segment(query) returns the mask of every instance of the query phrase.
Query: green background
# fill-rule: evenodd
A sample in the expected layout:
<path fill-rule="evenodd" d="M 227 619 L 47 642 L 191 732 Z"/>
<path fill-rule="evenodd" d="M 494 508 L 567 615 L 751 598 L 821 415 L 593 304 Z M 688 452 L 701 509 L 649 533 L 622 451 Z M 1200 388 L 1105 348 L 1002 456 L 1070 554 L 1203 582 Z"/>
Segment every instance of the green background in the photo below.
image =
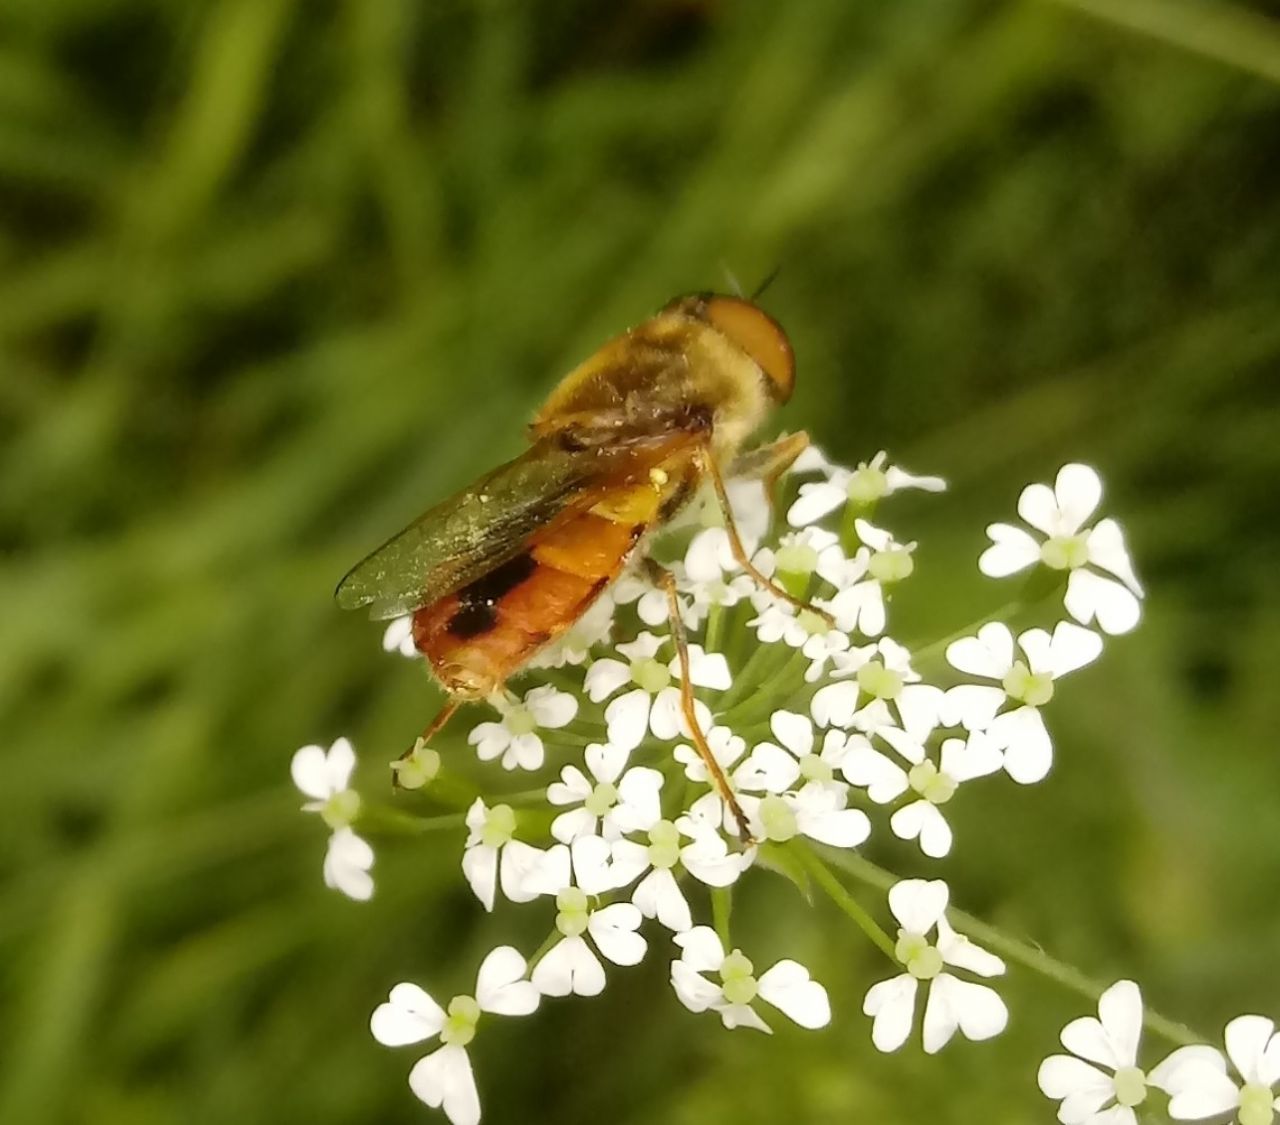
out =
<path fill-rule="evenodd" d="M 436 703 L 419 666 L 382 654 L 377 627 L 333 607 L 333 581 L 374 542 L 521 444 L 520 426 L 560 372 L 675 293 L 781 271 L 766 300 L 796 343 L 799 389 L 779 424 L 808 428 L 836 455 L 856 461 L 885 446 L 913 470 L 945 474 L 951 493 L 894 505 L 892 526 L 922 543 L 903 607 L 918 636 L 944 633 L 996 606 L 1004 593 L 975 573 L 986 522 L 1011 516 L 1019 487 L 1076 458 L 1099 466 L 1148 588 L 1146 620 L 1050 705 L 1058 765 L 1031 791 L 995 782 L 956 801 L 957 851 L 938 869 L 878 839 L 867 854 L 905 873 L 942 871 L 960 904 L 1106 980 L 1135 975 L 1156 1005 L 1214 1036 L 1239 1011 L 1280 1012 L 1280 863 L 1276 486 L 1280 446 L 1280 34 L 1265 11 L 1159 0 L 655 3 L 200 0 L 7 0 L 0 21 L 0 1120 L 104 1125 L 407 1122 L 430 1118 L 403 1083 L 414 1054 L 376 1046 L 366 1016 L 393 981 L 416 978 L 441 998 L 469 988 L 482 951 L 509 937 L 531 950 L 548 919 L 481 912 L 456 873 L 459 837 L 378 843 L 376 900 L 361 907 L 321 886 L 322 826 L 298 813 L 287 764 L 297 745 L 351 735 L 367 792 Z M 551 1003 L 534 1020 L 489 1021 L 474 1050 L 489 1122 L 1023 1122 L 1053 1118 L 1033 1079 L 1061 1024 L 1089 1003 L 1020 970 L 1002 983 L 1014 1024 L 997 1042 L 877 1056 L 860 998 L 885 965 L 826 903 L 809 910 L 784 881 L 753 877 L 734 924 L 758 966 L 794 954 L 830 987 L 837 1018 L 823 1033 L 729 1034 L 676 1006 L 662 955 L 615 975 L 602 999 Z"/>

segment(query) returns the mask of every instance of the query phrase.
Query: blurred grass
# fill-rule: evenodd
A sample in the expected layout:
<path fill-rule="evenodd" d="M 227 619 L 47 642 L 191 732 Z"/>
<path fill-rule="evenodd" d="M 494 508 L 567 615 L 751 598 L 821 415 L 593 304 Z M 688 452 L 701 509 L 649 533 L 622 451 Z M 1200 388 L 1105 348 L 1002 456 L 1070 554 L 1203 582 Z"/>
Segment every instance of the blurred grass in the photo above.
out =
<path fill-rule="evenodd" d="M 380 847 L 374 904 L 347 904 L 319 886 L 320 832 L 296 815 L 287 758 L 298 744 L 352 734 L 370 787 L 432 706 L 422 672 L 379 653 L 375 628 L 335 612 L 328 593 L 349 562 L 428 503 L 519 445 L 521 422 L 559 372 L 673 293 L 783 269 L 767 300 L 797 344 L 802 382 L 785 418 L 848 459 L 888 446 L 911 467 L 949 476 L 945 501 L 904 501 L 893 522 L 923 544 L 903 632 L 945 631 L 996 603 L 972 567 L 986 522 L 1009 514 L 1019 485 L 1077 457 L 1100 465 L 1149 587 L 1148 622 L 1054 701 L 1059 763 L 1049 783 L 1026 792 L 998 784 L 956 807 L 960 845 L 945 870 L 959 902 L 1102 977 L 1136 974 L 1155 1003 L 1210 1033 L 1239 1010 L 1280 1011 L 1272 953 L 1280 933 L 1276 674 L 1280 317 L 1280 55 L 1273 9 L 1156 0 L 769 4 L 348 0 L 9 0 L 0 17 L 0 696 L 8 813 L 0 822 L 0 1117 L 15 1122 L 415 1121 L 425 1116 L 402 1082 L 412 1057 L 374 1046 L 364 1017 L 392 981 L 413 976 L 442 994 L 468 986 L 481 951 L 514 932 L 531 948 L 543 920 L 484 916 L 457 884 L 455 839 Z M 1017 973 L 1007 985 L 1017 1031 L 992 1044 L 880 1058 L 870 1048 L 859 999 L 880 965 L 831 910 L 797 911 L 791 889 L 755 879 L 734 922 L 759 963 L 795 954 L 831 987 L 838 1019 L 822 1034 L 726 1035 L 666 999 L 664 958 L 612 980 L 606 996 L 486 1030 L 477 1050 L 489 1121 L 1047 1121 L 1033 1071 L 1078 1001 Z M 926 869 L 909 851 L 877 843 L 873 856 L 906 872 Z"/>

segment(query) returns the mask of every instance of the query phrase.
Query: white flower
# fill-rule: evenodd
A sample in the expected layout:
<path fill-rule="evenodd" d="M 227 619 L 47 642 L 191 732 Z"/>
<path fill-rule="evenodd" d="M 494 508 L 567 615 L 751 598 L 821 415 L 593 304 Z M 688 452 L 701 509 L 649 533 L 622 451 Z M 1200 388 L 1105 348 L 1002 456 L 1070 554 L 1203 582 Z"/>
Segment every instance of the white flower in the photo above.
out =
<path fill-rule="evenodd" d="M 397 984 L 373 1013 L 369 1024 L 374 1038 L 383 1045 L 395 1047 L 421 1042 L 439 1036 L 441 1047 L 416 1062 L 409 1075 L 409 1084 L 415 1095 L 433 1109 L 441 1107 L 453 1125 L 477 1125 L 481 1117 L 478 1094 L 467 1049 L 483 1013 L 513 1016 L 532 1014 L 541 998 L 533 984 L 525 979 L 526 961 L 513 947 L 502 946 L 489 953 L 480 966 L 474 997 L 466 995 L 455 996 L 444 1010 L 420 987 L 411 983 Z"/>
<path fill-rule="evenodd" d="M 845 753 L 846 738 L 840 730 L 826 731 L 821 751 L 815 752 L 813 727 L 808 717 L 780 710 L 770 718 L 771 729 L 782 746 L 767 742 L 759 744 L 733 774 L 733 781 L 757 837 L 781 843 L 799 834 L 836 847 L 857 847 L 870 835 L 870 822 L 864 811 L 847 808 L 848 786 L 834 778 Z M 765 792 L 765 797 L 747 796 L 752 792 Z"/>
<path fill-rule="evenodd" d="M 1106 518 L 1089 530 L 1083 527 L 1101 501 L 1102 485 L 1097 473 L 1086 465 L 1068 464 L 1059 471 L 1053 489 L 1041 483 L 1025 487 L 1018 501 L 1018 513 L 1024 521 L 1047 538 L 1041 542 L 1021 528 L 998 522 L 986 530 L 992 542 L 979 559 L 979 570 L 991 577 L 1005 577 L 1038 563 L 1070 572 L 1064 603 L 1071 616 L 1086 626 L 1096 619 L 1099 627 L 1108 634 L 1123 634 L 1137 626 L 1143 590 L 1134 573 L 1119 524 Z"/>
<path fill-rule="evenodd" d="M 538 729 L 556 729 L 566 726 L 577 715 L 578 703 L 577 698 L 550 685 L 542 685 L 529 691 L 521 703 L 497 693 L 490 701 L 502 716 L 501 721 L 480 723 L 468 734 L 468 742 L 476 747 L 478 757 L 483 761 L 490 761 L 501 756 L 501 766 L 509 771 L 517 768 L 536 770 L 544 764 L 545 750 Z"/>
<path fill-rule="evenodd" d="M 942 742 L 937 765 L 928 757 L 922 740 L 890 726 L 876 731 L 908 764 L 907 770 L 874 748 L 866 738 L 853 736 L 840 766 L 844 775 L 852 784 L 866 788 L 872 800 L 885 805 L 911 790 L 918 798 L 896 810 L 890 820 L 891 830 L 901 839 L 918 839 L 923 853 L 935 859 L 949 854 L 953 833 L 940 808 L 949 801 L 961 783 L 999 771 L 1004 757 L 991 740 L 979 732 L 971 733 L 968 739 L 950 738 Z"/>
<path fill-rule="evenodd" d="M 415 658 L 421 655 L 415 645 L 413 633 L 413 615 L 406 615 L 392 619 L 384 630 L 382 646 L 386 652 L 396 652 L 407 658 Z"/>
<path fill-rule="evenodd" d="M 700 796 L 675 823 L 680 832 L 693 841 L 680 849 L 680 862 L 692 876 L 708 886 L 721 887 L 731 885 L 755 860 L 757 849 L 753 846 L 743 849 L 737 840 L 731 848 L 722 832 L 737 833 L 736 821 L 717 792 L 713 791 Z"/>
<path fill-rule="evenodd" d="M 515 813 L 509 805 L 500 804 L 488 809 L 482 798 L 477 798 L 466 813 L 466 824 L 469 830 L 462 861 L 463 873 L 476 896 L 488 912 L 493 910 L 496 888 L 500 880 L 504 896 L 512 902 L 529 902 L 541 894 L 554 893 L 548 873 L 550 854 L 513 838 L 516 825 Z"/>
<path fill-rule="evenodd" d="M 783 643 L 792 648 L 800 649 L 813 660 L 823 656 L 828 660 L 833 652 L 843 652 L 848 643 L 847 637 L 834 645 L 823 639 L 836 630 L 814 609 L 798 607 L 790 603 L 775 599 L 761 609 L 757 616 L 748 621 L 748 626 L 755 629 L 758 641 L 766 644 Z M 826 609 L 828 605 L 821 599 L 814 599 L 811 604 L 818 609 Z M 774 597 L 766 591 L 763 596 Z"/>
<path fill-rule="evenodd" d="M 727 575 L 741 569 L 733 555 L 721 508 L 713 490 L 707 488 L 690 507 L 690 515 L 703 527 L 694 537 L 686 554 L 685 562 L 690 578 L 697 581 L 711 577 L 713 569 Z M 726 481 L 726 489 L 739 538 L 748 556 L 752 555 L 768 531 L 772 512 L 761 480 L 739 478 Z"/>
<path fill-rule="evenodd" d="M 878 637 L 886 625 L 885 588 L 909 577 L 914 569 L 913 553 L 916 544 L 899 544 L 888 531 L 877 528 L 865 520 L 857 519 L 854 527 L 863 544 L 837 583 L 839 590 L 830 602 L 830 609 L 838 627 L 847 632 L 858 631 L 868 637 Z"/>
<path fill-rule="evenodd" d="M 632 894 L 632 902 L 646 918 L 655 918 L 669 929 L 678 932 L 691 928 L 692 920 L 689 906 L 672 871 L 679 864 L 682 852 L 681 829 L 670 821 L 658 820 L 648 830 L 648 843 L 627 839 L 619 839 L 612 842 L 607 860 L 607 874 L 603 873 L 598 877 L 598 882 L 611 888 L 621 888 L 640 878 Z"/>
<path fill-rule="evenodd" d="M 716 1011 L 726 1028 L 749 1027 L 766 1032 L 772 1031 L 751 1005 L 757 997 L 773 1006 L 800 1026 L 809 1029 L 822 1028 L 830 1022 L 830 1006 L 826 990 L 810 977 L 806 968 L 792 960 L 780 961 L 756 979 L 753 964 L 737 949 L 727 954 L 714 930 L 704 925 L 675 935 L 674 940 L 681 949 L 681 956 L 671 964 L 671 981 L 679 1001 L 692 1012 Z M 717 974 L 719 983 L 703 974 Z"/>
<path fill-rule="evenodd" d="M 726 726 L 715 726 L 706 731 L 705 737 L 714 757 L 726 774 L 746 750 L 746 741 Z M 703 759 L 691 745 L 682 742 L 674 748 L 673 757 L 684 766 L 684 774 L 689 780 L 710 785 L 711 779 Z"/>
<path fill-rule="evenodd" d="M 660 817 L 660 792 L 664 778 L 659 771 L 646 767 L 636 767 L 624 772 L 630 751 L 609 745 L 591 744 L 585 750 L 585 762 L 590 778 L 574 765 L 563 766 L 560 782 L 551 783 L 547 791 L 547 801 L 556 806 L 575 804 L 581 806 L 556 817 L 551 826 L 552 835 L 562 843 L 568 843 L 580 836 L 599 834 L 609 841 L 626 833 L 650 828 Z"/>
<path fill-rule="evenodd" d="M 665 664 L 654 657 L 665 640 L 642 631 L 634 641 L 618 645 L 618 651 L 628 658 L 629 664 L 609 657 L 596 660 L 587 671 L 583 686 L 592 702 L 601 702 L 629 684 L 634 686 L 611 700 L 605 711 L 609 743 L 629 751 L 635 748 L 650 730 L 658 739 L 669 740 L 677 737 L 683 729 L 679 688 L 672 683 L 679 681 L 680 669 L 678 657 Z M 706 654 L 700 646 L 689 645 L 690 681 L 697 686 L 725 691 L 732 682 L 726 658 L 720 653 Z M 703 730 L 710 726 L 710 716 L 704 705 L 697 708 Z"/>
<path fill-rule="evenodd" d="M 1038 1071 L 1038 1083 L 1045 1096 L 1061 1101 L 1057 1118 L 1065 1125 L 1137 1125 L 1137 1116 L 1133 1108 L 1146 1100 L 1148 1079 L 1136 1062 L 1142 1023 L 1142 998 L 1136 983 L 1124 979 L 1109 987 L 1099 998 L 1098 1017 L 1081 1017 L 1064 1026 L 1060 1041 L 1073 1055 L 1057 1055 L 1044 1059 Z"/>
<path fill-rule="evenodd" d="M 568 665 L 580 665 L 586 661 L 593 646 L 607 638 L 611 632 L 616 606 L 609 590 L 605 590 L 568 630 L 538 652 L 528 663 L 528 668 L 558 668 Z"/>
<path fill-rule="evenodd" d="M 886 466 L 887 454 L 881 450 L 868 462 L 860 462 L 854 470 L 832 465 L 823 458 L 820 464 L 815 457 L 805 462 L 804 454 L 797 462 L 796 471 L 818 468 L 828 477 L 825 481 L 802 483 L 797 498 L 787 513 L 788 523 L 795 527 L 800 527 L 817 521 L 846 503 L 851 502 L 860 507 L 873 505 L 880 499 L 902 489 L 913 488 L 933 492 L 942 491 L 947 486 L 941 478 L 929 476 L 914 476 L 895 466 Z"/>
<path fill-rule="evenodd" d="M 357 901 L 368 901 L 372 896 L 375 885 L 369 871 L 374 862 L 374 853 L 369 844 L 349 828 L 345 827 L 336 830 L 331 834 L 323 864 L 323 878 L 326 885 Z"/>
<path fill-rule="evenodd" d="M 1176 1120 L 1198 1120 L 1235 1111 L 1239 1125 L 1270 1125 L 1280 1105 L 1274 1089 L 1280 1081 L 1280 1037 L 1272 1020 L 1259 1015 L 1242 1015 L 1227 1024 L 1224 1035 L 1227 1055 L 1242 1081 L 1234 1080 L 1228 1073 L 1226 1061 L 1216 1049 L 1201 1045 L 1178 1048 L 1152 1071 L 1149 1081 L 1170 1093 L 1169 1115 Z"/>
<path fill-rule="evenodd" d="M 833 656 L 834 668 L 831 675 L 838 680 L 818 690 L 811 702 L 811 713 L 820 726 L 836 726 L 846 729 L 872 730 L 888 712 L 890 703 L 898 716 L 897 726 L 911 734 L 920 737 L 937 725 L 944 697 L 941 689 L 920 682 L 921 677 L 911 667 L 909 650 L 887 637 L 882 637 L 875 643 Z M 870 715 L 860 715 L 860 711 L 870 711 Z"/>
<path fill-rule="evenodd" d="M 945 881 L 905 880 L 893 885 L 888 894 L 890 909 L 900 924 L 895 954 L 907 971 L 899 976 L 873 985 L 866 995 L 862 1011 L 873 1018 L 872 1040 L 877 1049 L 886 1052 L 897 1050 L 908 1038 L 913 1022 L 917 989 L 922 981 L 929 983 L 923 1021 L 923 1045 L 926 1053 L 937 1053 L 952 1037 L 957 1029 L 970 1040 L 984 1040 L 999 1034 L 1007 1024 L 1008 1013 L 1005 1004 L 993 989 L 958 977 L 943 970 L 948 965 L 986 977 L 1003 974 L 1005 966 L 999 958 L 979 948 L 951 928 L 944 915 L 950 893 Z M 936 926 L 938 937 L 930 943 L 928 933 Z"/>
<path fill-rule="evenodd" d="M 623 573 L 614 583 L 609 592 L 615 605 L 622 606 L 635 603 L 640 620 L 647 625 L 653 627 L 663 624 L 669 617 L 669 607 L 666 592 L 658 588 L 641 573 L 631 570 Z M 669 567 L 680 578 L 678 565 L 673 564 Z"/>
<path fill-rule="evenodd" d="M 327 752 L 318 745 L 303 746 L 295 753 L 291 761 L 291 776 L 298 789 L 312 799 L 301 806 L 304 811 L 319 813 L 326 823 L 334 830 L 351 825 L 359 810 L 360 800 L 358 793 L 348 787 L 356 762 L 354 750 L 348 738 L 337 738 Z"/>
<path fill-rule="evenodd" d="M 566 887 L 558 892 L 556 925 L 563 938 L 538 961 L 530 979 L 541 994 L 551 996 L 577 995 L 582 996 L 597 996 L 605 986 L 605 970 L 586 938 L 590 938 L 599 954 L 616 965 L 629 966 L 640 963 L 647 949 L 647 942 L 637 931 L 642 921 L 641 910 L 629 903 L 616 903 L 591 910 L 587 894 L 580 887 Z"/>
<path fill-rule="evenodd" d="M 1015 659 L 1013 636 L 1005 624 L 993 623 L 983 626 L 975 637 L 964 638 L 949 645 L 946 654 L 948 662 L 960 671 L 997 682 L 999 686 L 972 684 L 957 685 L 947 692 L 942 717 L 948 725 L 962 724 L 971 731 L 985 730 L 997 746 L 1005 751 L 1005 768 L 1014 780 L 1024 784 L 1040 781 L 1048 772 L 1052 759 L 1052 744 L 1039 708 L 1053 699 L 1055 680 L 1094 661 L 1103 648 L 1100 635 L 1068 622 L 1060 622 L 1051 635 L 1040 628 L 1022 632 L 1017 641 L 1026 659 Z M 1017 706 L 997 714 L 1006 703 Z"/>

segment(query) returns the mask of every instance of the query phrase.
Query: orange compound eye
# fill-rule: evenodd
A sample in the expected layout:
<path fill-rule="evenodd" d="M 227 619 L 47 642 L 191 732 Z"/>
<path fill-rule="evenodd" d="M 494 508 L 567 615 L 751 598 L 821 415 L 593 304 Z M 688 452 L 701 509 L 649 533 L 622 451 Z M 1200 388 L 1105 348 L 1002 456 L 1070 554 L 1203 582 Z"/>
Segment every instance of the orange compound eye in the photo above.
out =
<path fill-rule="evenodd" d="M 706 298 L 702 310 L 703 318 L 745 352 L 758 365 L 768 378 L 774 399 L 784 404 L 791 396 L 794 385 L 794 355 L 789 341 L 782 327 L 764 311 L 745 299 L 717 295 Z"/>

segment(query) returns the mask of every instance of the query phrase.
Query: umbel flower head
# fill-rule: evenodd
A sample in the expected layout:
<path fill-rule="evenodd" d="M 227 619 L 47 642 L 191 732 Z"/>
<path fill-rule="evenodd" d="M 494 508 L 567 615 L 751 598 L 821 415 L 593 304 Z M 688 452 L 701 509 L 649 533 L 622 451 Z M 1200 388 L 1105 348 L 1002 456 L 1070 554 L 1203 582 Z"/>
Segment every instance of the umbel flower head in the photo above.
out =
<path fill-rule="evenodd" d="M 922 863 L 965 851 L 952 829 L 951 810 L 977 793 L 1015 795 L 1002 773 L 1025 785 L 1045 778 L 1053 753 L 1046 722 L 1061 679 L 1099 657 L 1104 635 L 1133 627 L 1140 592 L 1114 519 L 1087 526 L 1102 491 L 1095 472 L 1078 465 L 1061 470 L 1054 488 L 1030 486 L 1018 512 L 1043 539 L 1007 524 L 993 524 L 980 568 L 998 576 L 1036 565 L 1067 574 L 1036 623 L 1016 634 L 994 620 L 967 636 L 908 647 L 895 637 L 896 606 L 921 577 L 914 536 L 893 525 L 892 496 L 905 488 L 940 492 L 942 480 L 903 472 L 881 453 L 848 470 L 810 449 L 773 497 L 755 480 L 728 483 L 742 555 L 716 504 L 691 504 L 691 527 L 649 547 L 673 577 L 675 607 L 640 567 L 625 574 L 509 685 L 475 710 L 466 739 L 475 755 L 419 742 L 395 767 L 401 792 L 393 809 L 350 788 L 356 758 L 349 742 L 305 747 L 294 756 L 293 778 L 332 833 L 322 871 L 326 883 L 359 900 L 372 894 L 373 851 L 361 836 L 386 826 L 410 845 L 422 833 L 457 856 L 461 877 L 496 925 L 516 909 L 542 921 L 547 937 L 533 953 L 503 944 L 483 960 L 474 989 L 442 1006 L 417 984 L 400 983 L 372 1015 L 373 1036 L 388 1046 L 438 1041 L 409 1071 L 413 1093 L 460 1125 L 480 1120 L 480 1098 L 467 1049 L 489 1015 L 530 1015 L 542 998 L 593 997 L 648 956 L 667 957 L 677 1004 L 695 1013 L 714 1012 L 723 1028 L 767 1030 L 779 1015 L 805 1030 L 827 1026 L 833 1001 L 806 965 L 782 955 L 761 971 L 747 951 L 784 942 L 790 926 L 747 936 L 732 934 L 730 902 L 772 874 L 828 892 L 892 960 L 894 973 L 869 987 L 862 1005 L 879 1050 L 903 1049 L 919 1016 L 922 1050 L 934 1054 L 957 1034 L 979 1042 L 1003 1031 L 1009 1011 L 988 980 L 1004 973 L 1004 962 L 958 933 L 947 919 L 949 888 L 939 879 L 899 880 L 878 911 L 853 902 L 827 861 L 893 836 L 918 843 Z M 1118 1054 L 1100 1078 L 1079 1069 L 1097 1063 L 1096 1053 L 1046 1066 L 1045 1089 L 1073 1108 L 1094 1103 L 1101 1088 L 1122 1109 L 1140 1092 Z M 1178 1105 L 1227 1102 L 1226 1083 L 1188 1066 L 1169 1084 Z M 1233 1089 L 1242 1113 L 1251 1112 L 1270 1069 L 1253 1067 Z M 388 652 L 414 654 L 412 619 L 390 623 L 382 640 Z M 814 955 L 843 958 L 842 938 Z"/>

